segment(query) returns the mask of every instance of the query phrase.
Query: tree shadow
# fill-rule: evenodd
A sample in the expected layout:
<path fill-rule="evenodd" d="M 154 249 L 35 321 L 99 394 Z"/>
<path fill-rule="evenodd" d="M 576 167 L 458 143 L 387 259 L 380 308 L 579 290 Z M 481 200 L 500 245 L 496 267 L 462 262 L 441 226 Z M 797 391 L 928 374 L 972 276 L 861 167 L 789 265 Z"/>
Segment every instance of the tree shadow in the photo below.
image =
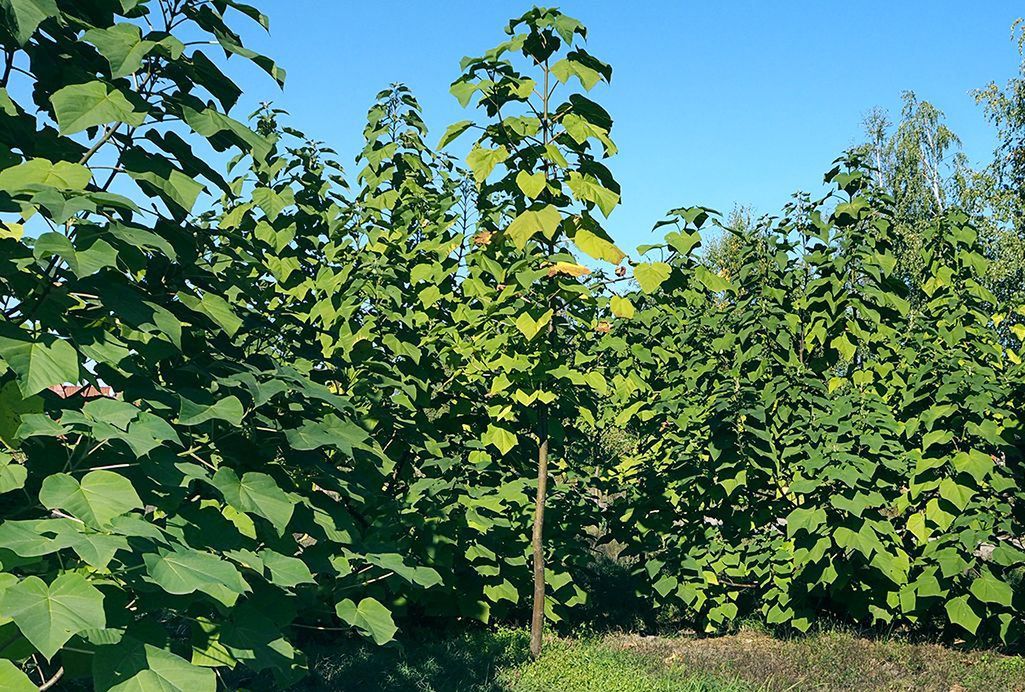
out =
<path fill-rule="evenodd" d="M 499 678 L 500 671 L 520 665 L 529 659 L 529 642 L 526 632 L 510 630 L 488 631 L 482 628 L 425 628 L 410 631 L 397 642 L 381 647 L 354 637 L 327 638 L 323 641 L 310 641 L 305 648 L 309 661 L 310 675 L 293 689 L 308 692 L 350 690 L 392 692 L 412 690 L 419 692 L 495 692 L 505 689 Z"/>
<path fill-rule="evenodd" d="M 658 615 L 651 598 L 640 597 L 638 580 L 632 571 L 630 565 L 601 553 L 596 553 L 592 562 L 577 574 L 578 583 L 587 594 L 587 602 L 570 610 L 558 629 L 564 632 L 602 634 L 612 632 L 654 632 L 658 626 Z"/>

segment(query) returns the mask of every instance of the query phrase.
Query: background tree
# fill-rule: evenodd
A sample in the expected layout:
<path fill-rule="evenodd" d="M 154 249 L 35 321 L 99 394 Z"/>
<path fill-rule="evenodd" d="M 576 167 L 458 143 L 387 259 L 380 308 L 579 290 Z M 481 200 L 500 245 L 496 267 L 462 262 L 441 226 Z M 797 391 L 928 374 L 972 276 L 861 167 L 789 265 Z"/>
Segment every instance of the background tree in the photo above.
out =
<path fill-rule="evenodd" d="M 977 103 L 983 105 L 986 116 L 996 127 L 999 143 L 992 162 L 978 169 L 972 167 L 960 149 L 960 139 L 947 125 L 942 112 L 910 91 L 904 93 L 900 117 L 894 125 L 881 109 L 871 110 L 864 120 L 866 143 L 863 150 L 874 168 L 875 182 L 892 197 L 895 227 L 901 238 L 897 248 L 898 271 L 907 283 L 922 275 L 922 267 L 914 265 L 921 259 L 922 233 L 949 208 L 958 208 L 969 214 L 980 233 L 980 242 L 988 259 L 986 285 L 1003 304 L 1014 307 L 1022 304 L 1025 254 L 1014 153 L 1019 143 L 1015 95 L 1020 80 L 1012 79 L 1003 90 L 994 83 L 974 92 Z M 1017 339 L 1009 328 L 1019 320 L 1012 318 L 1001 327 L 1005 339 Z"/>

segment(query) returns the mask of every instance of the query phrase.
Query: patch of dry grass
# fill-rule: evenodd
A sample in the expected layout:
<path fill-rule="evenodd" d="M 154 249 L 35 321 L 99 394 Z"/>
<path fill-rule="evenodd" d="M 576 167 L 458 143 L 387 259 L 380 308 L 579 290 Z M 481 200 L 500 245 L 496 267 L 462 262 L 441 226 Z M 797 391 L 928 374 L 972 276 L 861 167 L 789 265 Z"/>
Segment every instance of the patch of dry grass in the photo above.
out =
<path fill-rule="evenodd" d="M 831 632 L 790 639 L 778 639 L 756 630 L 743 630 L 737 634 L 713 638 L 691 636 L 669 637 L 647 637 L 624 635 L 608 638 L 609 644 L 642 655 L 657 658 L 670 668 L 678 667 L 691 672 L 743 681 L 757 690 L 936 690 L 966 692 L 973 690 L 992 692 L 1007 690 L 1025 690 L 1025 659 L 987 651 L 966 651 L 933 644 L 914 643 L 898 640 L 866 639 L 844 632 Z"/>

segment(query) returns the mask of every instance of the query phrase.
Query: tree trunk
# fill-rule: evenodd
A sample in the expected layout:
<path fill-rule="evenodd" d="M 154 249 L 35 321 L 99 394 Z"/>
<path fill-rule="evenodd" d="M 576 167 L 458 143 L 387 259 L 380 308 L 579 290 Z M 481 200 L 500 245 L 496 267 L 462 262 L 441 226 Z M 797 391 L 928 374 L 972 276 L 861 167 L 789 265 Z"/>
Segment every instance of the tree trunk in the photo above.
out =
<path fill-rule="evenodd" d="M 541 653 L 544 621 L 545 599 L 545 572 L 543 547 L 543 525 L 545 506 L 546 489 L 548 477 L 548 450 L 549 442 L 547 405 L 542 405 L 539 412 L 538 431 L 538 473 L 532 541 L 533 551 L 533 572 L 534 584 L 531 626 L 530 653 L 533 658 L 537 658 Z"/>

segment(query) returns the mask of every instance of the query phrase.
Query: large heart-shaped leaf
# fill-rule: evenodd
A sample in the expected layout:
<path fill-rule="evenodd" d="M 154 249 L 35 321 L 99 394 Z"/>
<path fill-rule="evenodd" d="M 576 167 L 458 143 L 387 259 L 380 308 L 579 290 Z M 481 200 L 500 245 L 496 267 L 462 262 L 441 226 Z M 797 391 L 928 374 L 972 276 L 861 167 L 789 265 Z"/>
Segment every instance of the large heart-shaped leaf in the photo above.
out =
<path fill-rule="evenodd" d="M 524 248 L 528 240 L 538 232 L 549 238 L 553 236 L 562 219 L 561 215 L 556 207 L 552 205 L 547 205 L 539 209 L 524 211 L 509 224 L 506 232 L 518 248 Z"/>
<path fill-rule="evenodd" d="M 198 591 L 205 593 L 227 605 L 233 605 L 239 596 L 248 591 L 249 587 L 238 571 L 232 564 L 209 553 L 184 549 L 156 554 L 151 553 L 144 556 L 147 571 L 151 579 L 168 593 L 179 595 L 189 594 Z"/>
<path fill-rule="evenodd" d="M 257 472 L 247 472 L 240 478 L 231 468 L 221 468 L 214 476 L 212 482 L 222 493 L 228 503 L 240 511 L 252 513 L 262 517 L 271 522 L 282 535 L 293 513 L 294 504 L 270 475 Z"/>
<path fill-rule="evenodd" d="M 336 605 L 336 613 L 342 620 L 355 627 L 363 634 L 372 638 L 374 642 L 380 645 L 392 640 L 397 630 L 389 610 L 374 598 L 364 598 L 357 605 L 352 599 L 346 599 Z"/>
<path fill-rule="evenodd" d="M 103 594 L 78 573 L 66 573 L 59 576 L 49 585 L 40 578 L 32 576 L 6 589 L 0 597 L 0 615 L 12 618 L 22 633 L 49 661 L 72 636 L 85 630 L 106 627 L 106 619 L 103 607 Z"/>
<path fill-rule="evenodd" d="M 97 688 L 112 692 L 214 692 L 216 688 L 216 676 L 213 670 L 196 666 L 169 651 L 127 638 L 117 645 L 101 647 L 94 656 L 93 669 Z"/>
<path fill-rule="evenodd" d="M 39 493 L 40 501 L 49 509 L 63 509 L 90 525 L 99 528 L 105 527 L 114 518 L 134 509 L 142 508 L 142 502 L 130 481 L 117 473 L 105 470 L 88 472 L 80 482 L 68 473 L 60 473 L 49 476 L 44 480 Z"/>
<path fill-rule="evenodd" d="M 0 331 L 0 355 L 15 374 L 22 394 L 27 397 L 37 393 L 50 386 L 76 382 L 79 378 L 79 366 L 78 355 L 73 347 L 66 341 L 59 339 L 47 338 L 35 340 L 24 330 L 13 328 L 7 328 Z"/>
<path fill-rule="evenodd" d="M 57 17 L 60 12 L 54 0 L 3 0 L 0 4 L 0 10 L 6 18 L 8 26 L 12 29 L 15 38 L 20 45 L 25 45 L 41 22 L 50 17 Z"/>
<path fill-rule="evenodd" d="M 670 276 L 672 271 L 670 266 L 663 262 L 655 262 L 653 263 L 642 263 L 637 265 L 634 269 L 634 276 L 642 290 L 646 293 L 651 293 L 658 289 Z"/>
<path fill-rule="evenodd" d="M 59 126 L 62 134 L 74 134 L 92 127 L 103 125 L 114 125 L 122 123 L 132 126 L 140 126 L 148 115 L 145 109 L 133 103 L 117 88 L 100 81 L 94 81 L 84 84 L 76 84 L 67 86 L 54 93 L 51 99 Z"/>

